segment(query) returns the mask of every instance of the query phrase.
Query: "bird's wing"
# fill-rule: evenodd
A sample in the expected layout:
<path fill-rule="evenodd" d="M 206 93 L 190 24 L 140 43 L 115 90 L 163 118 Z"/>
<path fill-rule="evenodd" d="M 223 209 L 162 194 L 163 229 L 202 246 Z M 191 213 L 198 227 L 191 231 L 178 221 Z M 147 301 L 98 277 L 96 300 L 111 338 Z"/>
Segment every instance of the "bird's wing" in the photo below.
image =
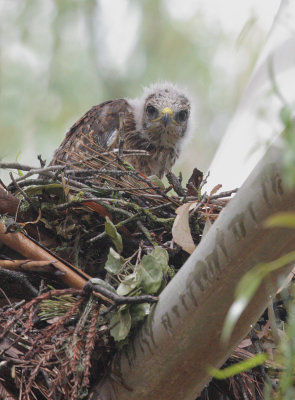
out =
<path fill-rule="evenodd" d="M 125 122 L 124 131 L 133 131 L 135 128 L 135 124 L 131 107 L 125 99 L 119 99 L 115 100 L 107 101 L 99 105 L 93 107 L 73 125 L 67 133 L 63 141 L 59 147 L 55 152 L 52 160 L 50 164 L 53 165 L 63 162 L 70 162 L 76 159 L 75 154 L 87 154 L 91 155 L 91 148 L 95 142 L 95 144 L 107 149 L 116 147 L 118 141 L 119 115 L 120 111 L 124 113 Z"/>

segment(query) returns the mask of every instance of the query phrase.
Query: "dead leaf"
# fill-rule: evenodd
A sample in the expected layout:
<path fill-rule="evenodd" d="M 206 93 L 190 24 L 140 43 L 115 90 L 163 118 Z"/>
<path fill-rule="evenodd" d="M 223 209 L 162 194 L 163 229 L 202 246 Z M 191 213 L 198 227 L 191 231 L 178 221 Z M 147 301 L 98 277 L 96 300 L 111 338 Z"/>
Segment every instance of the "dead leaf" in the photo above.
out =
<path fill-rule="evenodd" d="M 211 191 L 209 197 L 213 196 L 220 188 L 221 190 L 222 185 L 221 184 L 217 184 Z"/>
<path fill-rule="evenodd" d="M 196 247 L 193 241 L 190 230 L 189 223 L 189 213 L 191 208 L 198 202 L 191 202 L 184 204 L 176 209 L 176 213 L 177 215 L 172 228 L 172 234 L 175 242 L 184 250 L 190 254 L 194 251 Z"/>
<path fill-rule="evenodd" d="M 203 172 L 202 172 L 196 168 L 195 167 L 191 176 L 188 181 L 187 186 L 186 184 L 187 191 L 187 195 L 190 196 L 196 196 L 198 193 L 198 189 L 203 179 Z"/>

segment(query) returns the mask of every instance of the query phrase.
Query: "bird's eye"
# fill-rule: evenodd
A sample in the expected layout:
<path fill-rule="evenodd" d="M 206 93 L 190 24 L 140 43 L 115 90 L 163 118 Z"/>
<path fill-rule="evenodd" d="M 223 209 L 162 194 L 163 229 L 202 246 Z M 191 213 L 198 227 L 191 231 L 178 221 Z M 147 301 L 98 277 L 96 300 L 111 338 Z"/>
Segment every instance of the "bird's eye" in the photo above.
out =
<path fill-rule="evenodd" d="M 181 123 L 186 121 L 188 117 L 188 113 L 187 110 L 182 110 L 176 114 L 176 119 L 179 120 L 177 121 Z"/>
<path fill-rule="evenodd" d="M 149 118 L 153 119 L 157 118 L 159 114 L 157 109 L 153 106 L 152 105 L 148 105 L 146 108 L 146 113 Z"/>

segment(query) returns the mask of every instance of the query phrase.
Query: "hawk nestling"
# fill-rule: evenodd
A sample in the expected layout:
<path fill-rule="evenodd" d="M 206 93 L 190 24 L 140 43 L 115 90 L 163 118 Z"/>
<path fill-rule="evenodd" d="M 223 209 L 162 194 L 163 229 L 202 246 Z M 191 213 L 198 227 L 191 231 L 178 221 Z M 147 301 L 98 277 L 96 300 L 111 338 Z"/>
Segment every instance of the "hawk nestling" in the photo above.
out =
<path fill-rule="evenodd" d="M 148 152 L 148 156 L 133 155 L 125 157 L 126 161 L 130 162 L 136 170 L 146 175 L 156 175 L 161 178 L 165 173 L 169 172 L 179 155 L 183 141 L 189 134 L 191 118 L 191 103 L 187 96 L 170 83 L 166 82 L 159 84 L 154 84 L 144 89 L 143 93 L 140 97 L 133 99 L 119 99 L 108 101 L 93 107 L 79 120 L 71 127 L 59 148 L 55 151 L 51 165 L 62 163 L 70 163 L 74 160 L 73 155 L 77 153 L 86 157 L 88 147 L 85 143 L 91 139 L 105 149 L 111 150 L 118 147 L 119 137 L 119 113 L 124 113 L 124 150 L 144 150 Z"/>

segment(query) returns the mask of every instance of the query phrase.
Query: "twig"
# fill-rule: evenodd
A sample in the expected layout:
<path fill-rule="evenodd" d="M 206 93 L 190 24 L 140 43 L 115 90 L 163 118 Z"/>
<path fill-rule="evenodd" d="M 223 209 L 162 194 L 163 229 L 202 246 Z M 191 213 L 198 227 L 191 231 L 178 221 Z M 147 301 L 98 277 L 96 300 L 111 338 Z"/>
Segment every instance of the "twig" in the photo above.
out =
<path fill-rule="evenodd" d="M 207 182 L 208 178 L 210 175 L 210 171 L 208 171 L 206 175 L 203 179 L 199 187 L 199 189 L 203 189 L 202 188 Z"/>
<path fill-rule="evenodd" d="M 136 221 L 137 225 L 144 235 L 150 244 L 154 246 L 155 245 L 156 245 L 158 244 L 154 242 L 150 233 L 146 227 L 140 222 L 142 221 Z"/>
<path fill-rule="evenodd" d="M 137 296 L 132 297 L 124 296 L 120 296 L 117 294 L 107 289 L 100 285 L 96 284 L 94 284 L 90 279 L 85 285 L 83 289 L 86 293 L 88 293 L 94 291 L 99 293 L 112 300 L 116 305 L 127 304 L 153 303 L 154 303 L 158 301 L 158 297 L 149 295 Z"/>
<path fill-rule="evenodd" d="M 68 209 L 73 207 L 82 205 L 84 203 L 88 203 L 92 202 L 96 203 L 100 205 L 106 206 L 108 205 L 104 202 L 107 201 L 109 201 L 115 203 L 115 204 L 119 204 L 120 203 L 119 199 L 102 198 L 94 197 L 88 197 L 82 199 L 76 200 L 69 202 L 57 205 L 56 208 L 56 209 L 60 211 Z M 123 202 L 125 201 L 121 201 L 121 205 Z"/>
<path fill-rule="evenodd" d="M 103 168 L 97 169 L 90 168 L 88 169 L 65 169 L 64 172 L 66 175 L 71 174 L 78 174 L 84 173 L 90 175 L 102 175 L 120 177 L 126 175 L 130 176 L 137 177 L 135 171 L 117 170 L 111 170 L 105 169 L 105 165 Z"/>
<path fill-rule="evenodd" d="M 210 197 L 210 200 L 213 200 L 226 197 L 230 197 L 233 194 L 237 192 L 239 188 L 235 188 L 235 189 L 227 191 L 221 192 L 218 194 L 214 195 Z"/>
<path fill-rule="evenodd" d="M 98 161 L 96 160 L 103 161 L 98 159 L 100 158 L 98 157 L 114 156 L 118 154 L 119 150 L 120 149 L 116 148 L 110 151 L 99 152 L 95 153 L 95 155 L 81 159 L 80 161 L 72 161 L 69 163 L 64 162 L 64 165 L 71 166 L 77 166 L 86 165 L 87 162 L 92 161 Z M 150 154 L 149 152 L 145 150 L 131 149 L 123 149 L 122 152 L 122 157 L 127 156 L 133 155 L 138 156 L 138 155 L 143 156 L 149 156 Z M 115 157 L 103 166 L 105 168 L 107 164 L 117 161 Z M 83 146 L 85 147 L 89 150 L 93 152 L 93 151 L 94 150 L 87 146 Z M 76 153 L 71 153 L 71 156 L 76 156 Z"/>
<path fill-rule="evenodd" d="M 168 181 L 172 186 L 176 193 L 180 196 L 184 197 L 186 194 L 186 193 L 184 189 L 181 185 L 181 179 L 179 179 L 176 175 L 171 172 L 170 172 L 166 174 L 166 176 Z"/>
<path fill-rule="evenodd" d="M 58 165 L 56 166 L 51 166 L 44 168 L 34 168 L 30 169 L 28 173 L 16 179 L 16 182 L 19 182 L 25 180 L 26 178 L 36 174 L 39 174 L 54 177 L 54 173 L 50 172 L 53 171 L 63 170 L 66 167 L 62 165 Z M 7 187 L 9 188 L 11 185 L 11 184 Z"/>
<path fill-rule="evenodd" d="M 37 261 L 25 259 L 26 260 L 0 260 L 0 267 L 9 270 L 16 270 L 20 271 L 23 270 L 39 272 L 54 272 L 54 269 L 52 265 L 55 262 L 41 261 Z"/>
<path fill-rule="evenodd" d="M 39 185 L 43 185 L 45 186 L 49 184 L 52 184 L 53 182 L 52 180 L 40 179 L 28 179 L 24 181 L 21 181 L 17 182 L 19 187 L 24 187 L 34 185 L 34 186 Z M 11 187 L 12 184 L 8 185 Z"/>
<path fill-rule="evenodd" d="M 137 214 L 136 215 L 132 215 L 126 219 L 120 222 L 115 225 L 116 229 L 120 229 L 123 226 L 141 217 L 141 215 Z M 105 231 L 95 236 L 88 240 L 89 243 L 93 243 L 98 240 L 102 239 L 106 236 L 106 232 Z"/>
<path fill-rule="evenodd" d="M 42 158 L 41 154 L 40 154 L 38 155 L 37 156 L 37 157 L 40 163 L 41 168 L 44 168 L 46 164 L 46 159 L 45 162 Z"/>
<path fill-rule="evenodd" d="M 0 163 L 0 168 L 7 169 L 16 169 L 24 171 L 29 171 L 37 168 L 35 167 L 34 167 L 22 164 L 16 163 Z"/>
<path fill-rule="evenodd" d="M 103 169 L 84 168 L 82 169 L 65 169 L 64 171 L 65 175 L 75 175 L 75 177 L 82 175 L 88 176 L 88 177 L 92 175 L 94 176 L 101 175 L 108 175 L 112 176 L 113 175 L 117 176 L 126 175 L 126 172 L 128 172 L 128 176 L 130 171 L 110 170 L 110 171 Z"/>
<path fill-rule="evenodd" d="M 157 206 L 151 207 L 148 209 L 151 211 L 156 211 L 170 206 L 174 204 L 171 202 L 167 202 L 169 203 L 165 203 Z"/>
<path fill-rule="evenodd" d="M 30 205 L 35 211 L 38 211 L 36 206 L 34 204 L 30 198 L 18 184 L 14 178 L 12 172 L 9 173 L 11 174 L 9 174 L 12 181 L 15 186 L 20 192 Z"/>
<path fill-rule="evenodd" d="M 148 187 L 135 187 L 131 188 L 121 187 L 99 187 L 95 185 L 92 185 L 92 188 L 97 190 L 113 192 L 116 191 L 124 191 L 128 192 L 133 191 L 150 191 L 150 188 Z"/>
<path fill-rule="evenodd" d="M 218 194 L 211 196 L 211 197 L 206 194 L 208 193 L 204 193 L 201 198 L 203 202 L 207 202 L 213 200 L 215 200 L 223 198 L 227 198 L 231 196 L 231 194 L 233 194 L 237 192 L 239 188 L 238 188 L 228 191 L 221 192 Z M 194 201 L 198 200 L 198 198 L 194 196 L 188 196 L 186 199 L 186 201 Z"/>
<path fill-rule="evenodd" d="M 177 201 L 166 195 L 166 193 L 165 193 L 156 187 L 150 180 L 145 178 L 139 173 L 135 171 L 135 174 L 138 179 L 148 184 L 150 188 L 154 190 L 163 198 L 169 201 L 172 201 L 175 205 L 179 205 L 179 203 Z"/>
<path fill-rule="evenodd" d="M 123 215 L 127 217 L 130 217 L 135 214 L 133 214 L 130 212 L 122 208 L 118 208 L 112 205 L 106 205 L 104 203 L 104 206 L 106 206 L 107 210 L 113 213 L 117 213 Z"/>
<path fill-rule="evenodd" d="M 172 190 L 173 188 L 172 184 L 171 186 L 170 184 L 168 187 L 164 189 L 164 193 L 166 194 Z"/>
<path fill-rule="evenodd" d="M 61 211 L 75 206 L 78 206 L 84 203 L 94 202 L 107 208 L 107 203 L 105 202 L 110 202 L 114 204 L 117 204 L 130 209 L 131 208 L 132 210 L 142 214 L 149 218 L 152 222 L 160 224 L 170 224 L 175 218 L 160 218 L 151 213 L 150 209 L 141 207 L 137 204 L 120 199 L 107 198 L 97 197 L 88 197 L 90 198 L 76 200 L 71 202 L 60 204 L 56 206 L 56 209 Z M 118 213 L 123 211 L 118 209 Z"/>

